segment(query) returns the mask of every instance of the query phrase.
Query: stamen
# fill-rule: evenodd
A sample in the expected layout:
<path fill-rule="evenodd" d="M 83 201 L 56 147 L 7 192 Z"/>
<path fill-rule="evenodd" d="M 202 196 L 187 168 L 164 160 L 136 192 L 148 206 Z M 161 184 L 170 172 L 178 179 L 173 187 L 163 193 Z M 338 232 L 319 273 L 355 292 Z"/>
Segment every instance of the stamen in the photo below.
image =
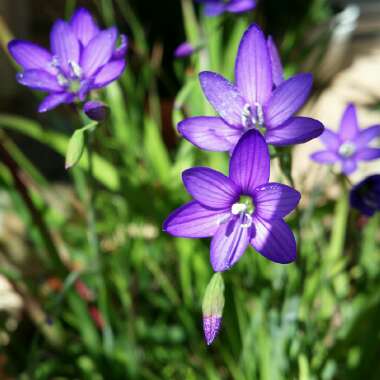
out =
<path fill-rule="evenodd" d="M 74 61 L 70 60 L 68 63 L 71 71 L 72 76 L 76 79 L 80 79 L 82 76 L 82 68 Z"/>
<path fill-rule="evenodd" d="M 241 227 L 242 228 L 248 228 L 252 226 L 252 216 L 250 214 L 246 213 L 242 214 L 241 215 L 241 222 L 242 222 L 244 218 L 247 218 L 247 222 L 245 223 L 241 223 L 240 228 Z"/>
<path fill-rule="evenodd" d="M 263 109 L 262 105 L 257 102 L 255 102 L 254 105 L 256 106 L 257 112 L 257 119 L 258 117 L 257 123 L 259 124 L 259 128 L 260 127 L 264 125 L 264 116 Z"/>
<path fill-rule="evenodd" d="M 246 212 L 247 208 L 247 205 L 242 203 L 236 203 L 232 205 L 231 212 L 234 215 L 242 214 Z"/>
<path fill-rule="evenodd" d="M 63 74 L 59 73 L 56 77 L 58 82 L 61 86 L 67 86 L 69 83 L 69 81 L 65 78 Z"/>

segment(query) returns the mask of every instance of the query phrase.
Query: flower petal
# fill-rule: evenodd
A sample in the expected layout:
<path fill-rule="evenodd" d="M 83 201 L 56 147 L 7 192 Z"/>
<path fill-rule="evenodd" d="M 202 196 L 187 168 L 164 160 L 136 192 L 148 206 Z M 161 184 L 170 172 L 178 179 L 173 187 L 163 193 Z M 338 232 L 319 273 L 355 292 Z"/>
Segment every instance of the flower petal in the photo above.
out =
<path fill-rule="evenodd" d="M 57 20 L 53 26 L 50 36 L 51 48 L 53 55 L 57 56 L 59 65 L 66 73 L 70 73 L 70 62 L 79 63 L 80 49 L 80 44 L 71 27 L 68 23 L 62 20 Z"/>
<path fill-rule="evenodd" d="M 251 105 L 257 102 L 263 106 L 269 98 L 273 85 L 270 59 L 266 40 L 264 34 L 256 24 L 252 24 L 247 30 L 242 37 L 238 51 L 235 66 L 235 72 L 236 84 L 240 92 Z"/>
<path fill-rule="evenodd" d="M 125 59 L 120 59 L 122 60 L 112 61 L 104 65 L 99 71 L 96 75 L 91 87 L 95 88 L 99 88 L 104 87 L 121 76 L 125 68 L 126 64 Z"/>
<path fill-rule="evenodd" d="M 174 236 L 192 238 L 203 238 L 213 236 L 219 228 L 221 222 L 225 220 L 230 215 L 229 211 L 217 210 L 212 210 L 205 207 L 195 201 L 192 201 L 175 210 L 168 216 L 163 225 L 163 231 L 164 231 Z"/>
<path fill-rule="evenodd" d="M 260 218 L 254 218 L 254 224 L 255 230 L 254 235 L 251 240 L 251 243 L 255 250 L 268 259 L 276 263 L 285 264 L 292 262 L 296 259 L 296 242 L 293 234 L 289 226 L 281 219 L 268 222 Z"/>
<path fill-rule="evenodd" d="M 270 158 L 268 148 L 264 139 L 258 131 L 254 130 L 250 130 L 241 137 L 233 152 L 230 162 L 229 176 L 235 183 L 241 187 L 241 192 L 245 194 L 254 194 L 256 187 L 268 182 L 270 171 Z"/>
<path fill-rule="evenodd" d="M 111 58 L 115 47 L 117 36 L 117 30 L 114 26 L 97 34 L 88 44 L 84 49 L 81 58 L 81 66 L 87 78 L 91 76 L 100 68 L 107 63 Z"/>
<path fill-rule="evenodd" d="M 357 151 L 356 155 L 356 159 L 367 161 L 368 161 L 380 158 L 380 148 L 374 148 L 368 147 L 370 148 L 363 148 Z"/>
<path fill-rule="evenodd" d="M 319 163 L 326 164 L 331 164 L 336 162 L 340 160 L 340 158 L 335 152 L 327 151 L 317 151 L 310 156 L 311 159 Z"/>
<path fill-rule="evenodd" d="M 239 188 L 227 177 L 221 173 L 209 168 L 203 167 L 196 167 L 184 171 L 182 174 L 182 178 L 187 191 L 194 199 L 203 205 L 215 209 L 229 209 L 239 196 Z"/>
<path fill-rule="evenodd" d="M 356 147 L 360 149 L 366 147 L 373 139 L 378 138 L 380 137 L 380 125 L 374 125 L 360 131 L 358 136 L 356 137 L 355 142 Z"/>
<path fill-rule="evenodd" d="M 255 213 L 261 218 L 268 220 L 280 218 L 284 217 L 294 209 L 295 209 L 301 197 L 300 193 L 294 189 L 288 186 L 277 183 L 269 183 L 260 186 L 255 189 L 254 196 Z"/>
<path fill-rule="evenodd" d="M 248 228 L 242 227 L 241 222 L 239 217 L 235 217 L 226 222 L 221 225 L 212 239 L 211 243 L 210 254 L 211 265 L 212 265 L 214 271 L 218 272 L 230 269 L 240 258 L 248 247 L 252 233 L 252 228 Z"/>
<path fill-rule="evenodd" d="M 342 143 L 340 138 L 338 134 L 333 131 L 329 129 L 325 128 L 324 131 L 320 137 L 321 140 L 326 147 L 328 149 L 332 151 L 338 151 L 341 144 Z"/>
<path fill-rule="evenodd" d="M 292 117 L 283 124 L 278 127 L 274 128 L 268 128 L 265 137 L 266 142 L 278 146 L 284 146 L 288 145 L 304 143 L 308 141 L 321 135 L 324 129 L 323 124 L 317 120 L 311 118 L 305 117 Z"/>
<path fill-rule="evenodd" d="M 204 93 L 210 103 L 218 114 L 229 124 L 233 126 L 242 126 L 242 114 L 245 102 L 237 90 L 236 87 L 220 75 L 216 73 L 204 71 L 199 74 L 200 82 Z"/>
<path fill-rule="evenodd" d="M 189 141 L 196 146 L 201 149 L 212 151 L 231 151 L 234 147 L 243 133 L 243 129 L 234 128 L 225 123 L 220 117 L 193 117 L 181 121 L 178 125 L 178 131 Z"/>
<path fill-rule="evenodd" d="M 86 46 L 89 42 L 95 35 L 99 33 L 99 29 L 94 19 L 91 14 L 87 9 L 83 8 L 79 8 L 73 15 L 70 21 L 71 27 L 78 40 L 82 43 L 83 46 Z"/>
<path fill-rule="evenodd" d="M 353 173 L 357 168 L 357 163 L 355 159 L 351 158 L 347 158 L 342 160 L 342 172 L 347 175 L 349 175 Z"/>
<path fill-rule="evenodd" d="M 255 8 L 256 4 L 256 0 L 231 0 L 225 5 L 226 11 L 233 13 L 240 13 L 249 11 Z"/>
<path fill-rule="evenodd" d="M 271 63 L 272 71 L 272 76 L 273 82 L 276 87 L 281 84 L 284 80 L 283 69 L 282 63 L 280 58 L 278 50 L 271 36 L 269 36 L 267 42 L 270 59 Z"/>
<path fill-rule="evenodd" d="M 10 53 L 17 63 L 22 66 L 24 70 L 37 69 L 41 69 L 47 71 L 52 74 L 56 74 L 56 69 L 52 65 L 52 56 L 49 51 L 35 44 L 31 43 L 27 41 L 19 40 L 12 40 L 8 45 L 8 49 Z"/>
<path fill-rule="evenodd" d="M 298 74 L 280 84 L 274 91 L 267 104 L 264 108 L 265 120 L 268 126 L 276 127 L 284 123 L 303 106 L 308 96 L 312 86 L 312 74 Z"/>
<path fill-rule="evenodd" d="M 38 110 L 41 113 L 46 112 L 60 105 L 61 104 L 71 103 L 74 99 L 74 95 L 73 95 L 69 93 L 52 93 L 45 97 L 45 98 L 40 104 Z"/>
<path fill-rule="evenodd" d="M 63 91 L 63 87 L 61 87 L 56 78 L 56 77 L 43 70 L 34 69 L 28 70 L 22 73 L 18 73 L 16 78 L 19 83 L 26 86 L 37 90 L 49 92 L 59 92 Z"/>
<path fill-rule="evenodd" d="M 355 139 L 358 134 L 360 130 L 359 129 L 357 116 L 356 109 L 355 105 L 351 104 L 349 104 L 346 108 L 343 114 L 340 124 L 339 133 L 340 137 L 343 141 L 348 140 Z"/>

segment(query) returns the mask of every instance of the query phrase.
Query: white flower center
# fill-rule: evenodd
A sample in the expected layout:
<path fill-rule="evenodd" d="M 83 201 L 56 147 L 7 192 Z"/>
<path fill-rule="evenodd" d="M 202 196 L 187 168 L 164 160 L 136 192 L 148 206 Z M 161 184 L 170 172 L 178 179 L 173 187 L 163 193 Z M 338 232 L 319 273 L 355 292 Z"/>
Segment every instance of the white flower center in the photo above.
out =
<path fill-rule="evenodd" d="M 351 157 L 356 151 L 356 147 L 354 143 L 350 142 L 344 142 L 339 148 L 339 153 L 342 157 L 347 158 Z"/>
<path fill-rule="evenodd" d="M 242 120 L 242 124 L 248 131 L 248 129 L 252 129 L 254 128 L 259 129 L 264 127 L 264 116 L 263 109 L 262 105 L 256 102 L 255 101 L 253 109 L 250 104 L 245 104 L 242 114 L 241 118 Z"/>
<path fill-rule="evenodd" d="M 234 215 L 240 215 L 240 227 L 243 228 L 247 228 L 251 227 L 252 223 L 252 217 L 250 213 L 246 211 L 248 211 L 248 204 L 246 203 L 234 203 L 231 208 L 231 213 Z"/>

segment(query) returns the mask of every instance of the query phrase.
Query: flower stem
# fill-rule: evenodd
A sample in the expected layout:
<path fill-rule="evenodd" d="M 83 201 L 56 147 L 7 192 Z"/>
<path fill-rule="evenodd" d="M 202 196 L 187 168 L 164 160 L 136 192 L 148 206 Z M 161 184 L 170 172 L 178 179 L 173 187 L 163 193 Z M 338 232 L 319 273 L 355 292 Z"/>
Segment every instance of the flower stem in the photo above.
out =
<path fill-rule="evenodd" d="M 97 223 L 95 203 L 96 205 L 96 186 L 93 167 L 93 131 L 90 130 L 86 135 L 86 147 L 88 155 L 88 186 L 87 209 L 87 232 L 89 244 L 95 266 L 96 278 L 96 284 L 98 296 L 98 307 L 100 311 L 100 315 L 104 321 L 104 327 L 102 328 L 104 349 L 107 351 L 112 350 L 113 340 L 113 335 L 109 323 L 107 301 L 107 291 L 104 279 L 104 267 L 101 253 L 99 247 L 99 241 L 96 228 Z"/>

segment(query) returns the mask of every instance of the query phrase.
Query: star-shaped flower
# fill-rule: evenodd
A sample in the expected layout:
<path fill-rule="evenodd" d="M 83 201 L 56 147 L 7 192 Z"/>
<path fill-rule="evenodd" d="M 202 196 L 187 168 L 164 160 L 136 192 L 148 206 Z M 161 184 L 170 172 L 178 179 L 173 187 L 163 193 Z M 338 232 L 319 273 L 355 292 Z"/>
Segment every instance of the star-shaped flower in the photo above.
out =
<path fill-rule="evenodd" d="M 188 118 L 179 123 L 178 130 L 185 138 L 199 148 L 212 151 L 231 151 L 244 133 L 252 128 L 261 132 L 267 143 L 279 146 L 284 146 L 306 142 L 320 135 L 323 130 L 323 125 L 318 121 L 311 118 L 294 116 L 307 100 L 312 84 L 312 74 L 297 74 L 284 82 L 283 78 L 281 62 L 272 40 L 267 41 L 261 29 L 255 24 L 248 28 L 241 40 L 235 65 L 235 85 L 216 73 L 207 71 L 199 74 L 200 81 L 204 94 L 220 117 L 201 116 Z"/>
<path fill-rule="evenodd" d="M 315 152 L 310 157 L 315 161 L 324 164 L 330 164 L 339 163 L 342 168 L 342 172 L 347 175 L 352 174 L 356 169 L 359 161 L 368 161 L 380 158 L 380 148 L 371 147 L 370 144 L 375 138 L 380 137 L 380 125 L 375 125 L 362 130 L 359 129 L 355 105 L 349 103 L 342 117 L 338 133 L 326 128 L 320 138 L 326 147 L 326 150 Z"/>
<path fill-rule="evenodd" d="M 300 193 L 290 187 L 277 183 L 268 183 L 270 172 L 270 158 L 267 145 L 259 132 L 255 130 L 250 130 L 243 135 L 232 154 L 228 177 L 221 173 L 205 167 L 197 167 L 186 170 L 183 174 L 183 181 L 187 191 L 195 199 L 173 212 L 164 222 L 163 230 L 176 237 L 199 238 L 212 237 L 211 246 L 211 263 L 214 271 L 224 271 L 230 268 L 238 261 L 250 244 L 261 254 L 272 261 L 282 264 L 292 262 L 296 257 L 296 243 L 292 232 L 283 218 L 296 207 L 300 199 Z"/>
<path fill-rule="evenodd" d="M 39 112 L 44 112 L 50 110 L 63 103 L 70 103 L 78 100 L 83 101 L 91 90 L 101 88 L 120 77 L 125 68 L 125 56 L 127 48 L 127 39 L 125 35 L 120 35 L 121 45 L 117 47 L 118 32 L 115 26 L 105 30 L 100 30 L 90 13 L 85 8 L 80 8 L 74 14 L 69 22 L 57 20 L 53 26 L 50 37 L 51 52 L 33 43 L 22 40 L 12 40 L 8 46 L 9 52 L 15 60 L 24 70 L 17 75 L 18 82 L 33 89 L 43 91 L 49 94 L 39 106 Z"/>
<path fill-rule="evenodd" d="M 196 0 L 200 3 L 204 3 L 204 11 L 207 16 L 217 16 L 221 14 L 226 12 L 231 13 L 243 13 L 252 10 L 256 7 L 256 0 Z"/>

